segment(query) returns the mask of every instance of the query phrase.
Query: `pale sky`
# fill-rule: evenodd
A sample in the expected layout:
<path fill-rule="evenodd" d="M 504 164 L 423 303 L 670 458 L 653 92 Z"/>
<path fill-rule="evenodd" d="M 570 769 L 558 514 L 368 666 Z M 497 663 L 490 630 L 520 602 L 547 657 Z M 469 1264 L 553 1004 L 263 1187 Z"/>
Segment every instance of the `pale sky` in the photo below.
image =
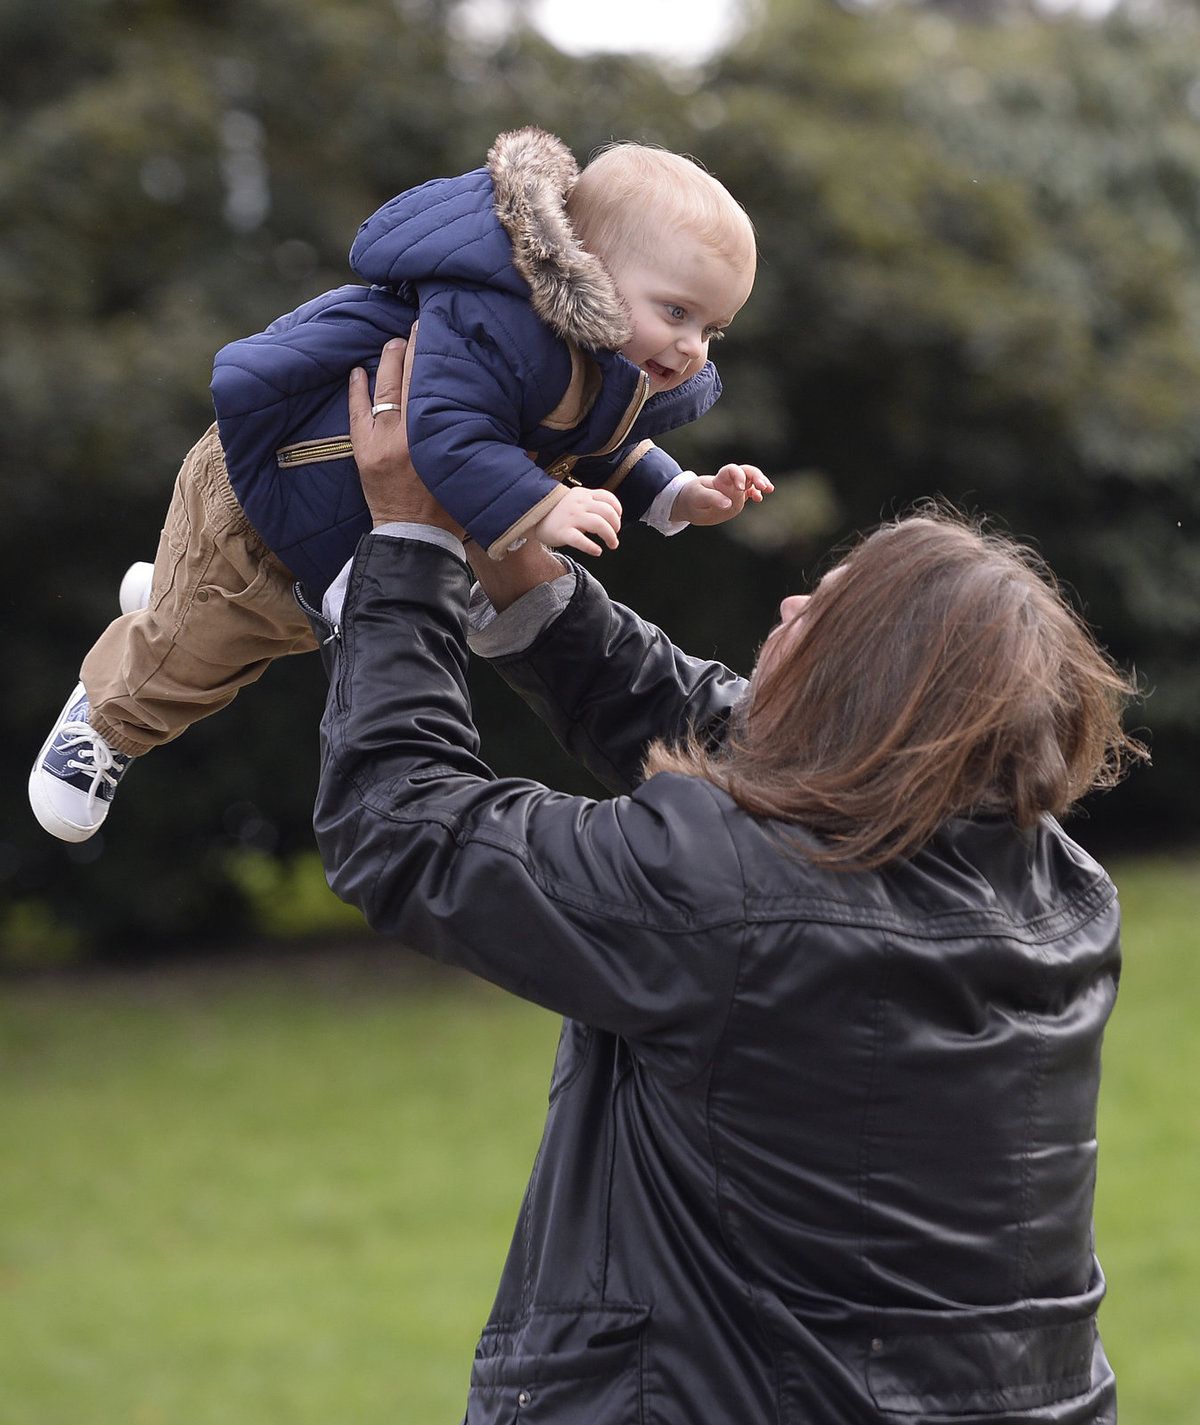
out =
<path fill-rule="evenodd" d="M 603 4 L 580 0 L 530 0 L 530 16 L 550 41 L 565 52 L 579 55 L 603 51 L 650 52 L 687 63 L 703 60 L 735 35 L 746 8 L 742 0 L 604 0 Z M 461 14 L 467 29 L 477 34 L 502 33 L 511 16 L 507 0 L 465 0 Z M 1112 9 L 1118 0 L 1039 0 L 1044 9 L 1052 14 L 1075 10 L 1094 18 Z M 874 0 L 851 0 L 850 7 L 869 8 Z M 754 0 L 745 0 L 753 8 Z"/>
<path fill-rule="evenodd" d="M 743 9 L 742 0 L 602 0 L 528 0 L 527 14 L 553 44 L 567 53 L 579 55 L 603 51 L 626 52 L 648 52 L 687 63 L 704 59 L 735 34 Z M 503 36 L 512 20 L 511 0 L 462 0 L 456 19 L 465 34 L 486 42 Z"/>
<path fill-rule="evenodd" d="M 607 0 L 602 4 L 581 3 L 577 0 L 535 0 L 532 9 L 533 20 L 555 46 L 573 55 L 604 50 L 648 51 L 683 60 L 703 59 L 734 33 L 743 8 L 734 0 Z"/>
<path fill-rule="evenodd" d="M 1074 9 L 1085 15 L 1093 17 L 1105 15 L 1114 8 L 1118 0 L 1039 0 L 1043 8 L 1049 11 L 1058 13 Z"/>

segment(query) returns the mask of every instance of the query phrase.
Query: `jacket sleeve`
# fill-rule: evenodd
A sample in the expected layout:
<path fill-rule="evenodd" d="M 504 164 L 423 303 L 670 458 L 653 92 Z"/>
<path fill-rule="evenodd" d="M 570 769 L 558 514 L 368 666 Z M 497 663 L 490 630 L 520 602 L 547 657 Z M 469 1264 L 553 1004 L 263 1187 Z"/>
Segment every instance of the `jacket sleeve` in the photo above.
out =
<path fill-rule="evenodd" d="M 648 744 L 656 738 L 674 742 L 693 730 L 710 748 L 720 743 L 747 688 L 745 680 L 720 663 L 694 658 L 681 651 L 658 629 L 621 604 L 611 601 L 598 581 L 571 560 L 577 583 L 566 607 L 522 652 L 491 659 L 492 665 L 541 718 L 561 745 L 611 792 L 627 793 L 642 782 L 641 766 Z"/>
<path fill-rule="evenodd" d="M 549 410 L 558 398 L 546 398 L 532 380 L 516 343 L 498 335 L 499 313 L 486 307 L 477 295 L 450 289 L 422 299 L 408 386 L 408 434 L 413 464 L 443 506 L 493 558 L 502 558 L 510 543 L 527 533 L 565 493 L 565 487 L 538 467 L 522 447 L 522 426 L 538 424 L 526 409 L 541 400 Z M 540 381 L 553 383 L 553 373 L 542 372 Z"/>
<path fill-rule="evenodd" d="M 322 729 L 322 764 L 315 817 L 317 839 L 331 885 L 338 895 L 361 908 L 372 926 L 426 955 L 457 965 L 549 1009 L 631 1039 L 667 1073 L 687 1078 L 697 1073 L 714 1049 L 732 992 L 744 915 L 742 881 L 717 791 L 694 778 L 659 777 L 632 797 L 600 802 L 557 794 L 533 782 L 495 778 L 480 758 L 465 687 L 467 570 L 455 556 L 430 544 L 366 536 L 351 572 Z"/>

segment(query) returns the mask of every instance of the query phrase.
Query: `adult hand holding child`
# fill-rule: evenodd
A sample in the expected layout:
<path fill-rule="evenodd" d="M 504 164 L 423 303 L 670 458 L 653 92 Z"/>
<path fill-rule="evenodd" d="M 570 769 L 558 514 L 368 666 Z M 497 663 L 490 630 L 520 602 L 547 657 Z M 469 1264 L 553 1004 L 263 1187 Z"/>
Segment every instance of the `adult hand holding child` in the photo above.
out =
<path fill-rule="evenodd" d="M 406 433 L 407 355 L 408 342 L 398 337 L 385 345 L 380 359 L 372 402 L 366 371 L 359 367 L 351 372 L 349 390 L 350 433 L 364 496 L 375 527 L 392 523 L 431 524 L 461 538 L 464 531 L 444 510 L 420 479 L 412 465 Z"/>
<path fill-rule="evenodd" d="M 365 498 L 375 527 L 393 523 L 431 524 L 463 538 L 464 528 L 451 518 L 427 489 L 412 464 L 407 438 L 408 342 L 397 337 L 384 347 L 371 400 L 366 372 L 360 367 L 351 372 L 349 395 L 350 432 Z M 568 546 L 588 554 L 602 553 L 593 535 L 611 549 L 616 549 L 621 521 L 621 502 L 609 491 L 578 487 L 570 489 L 531 533 L 535 540 L 554 547 Z"/>

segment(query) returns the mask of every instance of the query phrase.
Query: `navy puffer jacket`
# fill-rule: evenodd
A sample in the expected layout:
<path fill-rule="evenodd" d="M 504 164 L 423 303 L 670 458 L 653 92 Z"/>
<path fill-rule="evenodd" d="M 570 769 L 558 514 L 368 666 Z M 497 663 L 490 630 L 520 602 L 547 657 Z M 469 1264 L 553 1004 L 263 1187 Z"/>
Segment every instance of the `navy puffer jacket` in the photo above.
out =
<path fill-rule="evenodd" d="M 266 331 L 223 347 L 216 359 L 211 391 L 234 493 L 260 536 L 312 593 L 323 592 L 369 525 L 348 437 L 347 376 L 356 364 L 373 371 L 385 340 L 408 335 L 420 311 L 409 393 L 409 433 L 414 462 L 449 513 L 497 558 L 564 494 L 564 478 L 617 490 L 626 520 L 638 519 L 680 469 L 652 440 L 697 418 L 719 397 L 720 383 L 711 362 L 677 389 L 648 397 L 649 378 L 617 351 L 629 336 L 627 311 L 606 269 L 575 240 L 563 208 L 578 168 L 561 141 L 533 128 L 499 136 L 484 167 L 459 177 L 434 180 L 397 196 L 364 223 L 351 251 L 351 264 L 371 287 L 349 285 L 324 294 L 273 323 Z"/>

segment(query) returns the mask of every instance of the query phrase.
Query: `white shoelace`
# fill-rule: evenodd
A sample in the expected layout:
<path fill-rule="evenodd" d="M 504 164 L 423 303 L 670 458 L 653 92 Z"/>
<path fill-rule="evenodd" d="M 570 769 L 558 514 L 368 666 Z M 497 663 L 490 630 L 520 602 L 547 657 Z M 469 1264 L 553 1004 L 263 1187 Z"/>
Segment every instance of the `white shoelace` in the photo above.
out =
<path fill-rule="evenodd" d="M 90 813 L 95 801 L 104 785 L 114 792 L 124 763 L 127 759 L 111 750 L 106 742 L 87 721 L 69 720 L 62 724 L 57 742 L 62 750 L 78 748 L 78 755 L 66 760 L 66 767 L 92 776 L 87 805 Z M 118 769 L 115 776 L 112 768 Z"/>

